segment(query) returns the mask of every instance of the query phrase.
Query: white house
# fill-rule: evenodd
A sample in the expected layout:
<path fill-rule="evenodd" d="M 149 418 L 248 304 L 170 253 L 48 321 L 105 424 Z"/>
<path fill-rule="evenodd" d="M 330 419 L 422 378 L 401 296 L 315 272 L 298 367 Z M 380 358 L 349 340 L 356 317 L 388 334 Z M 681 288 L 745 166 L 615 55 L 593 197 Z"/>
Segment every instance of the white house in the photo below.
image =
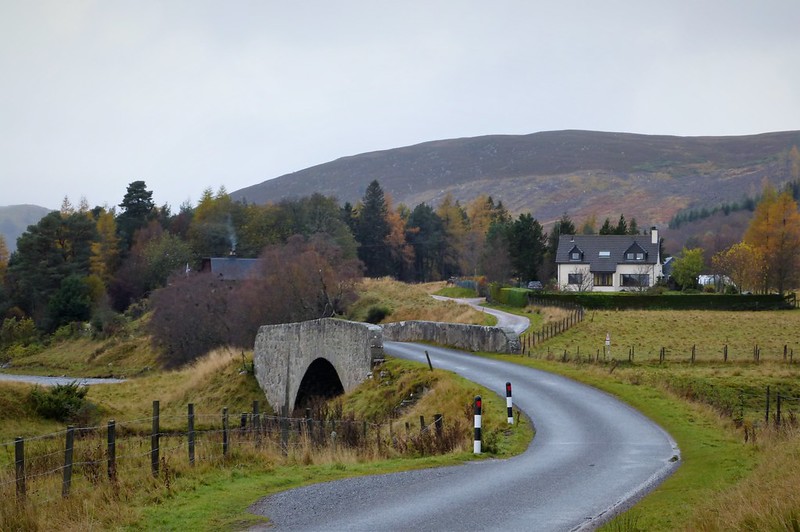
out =
<path fill-rule="evenodd" d="M 657 228 L 653 227 L 648 235 L 560 235 L 556 256 L 559 289 L 567 291 L 631 291 L 642 290 L 654 285 L 663 275 L 659 251 L 659 241 Z"/>

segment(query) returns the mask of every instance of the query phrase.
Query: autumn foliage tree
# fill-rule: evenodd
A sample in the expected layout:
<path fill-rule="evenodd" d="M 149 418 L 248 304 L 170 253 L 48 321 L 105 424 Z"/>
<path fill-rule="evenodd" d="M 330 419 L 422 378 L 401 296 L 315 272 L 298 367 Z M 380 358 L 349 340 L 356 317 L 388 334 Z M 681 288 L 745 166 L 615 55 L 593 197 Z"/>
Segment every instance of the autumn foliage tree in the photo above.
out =
<path fill-rule="evenodd" d="M 206 274 L 178 275 L 165 287 L 155 292 L 151 297 L 153 312 L 148 328 L 166 366 L 175 367 L 190 361 L 219 346 L 231 345 L 247 349 L 251 348 L 260 325 L 301 321 L 339 315 L 354 298 L 355 283 L 361 276 L 360 261 L 345 257 L 332 240 L 322 234 L 307 239 L 299 234 L 289 239 L 286 244 L 269 246 L 260 257 L 258 268 L 252 278 L 236 282 L 222 281 Z"/>
<path fill-rule="evenodd" d="M 770 187 L 765 187 L 762 199 L 757 206 L 751 223 L 744 236 L 744 242 L 756 249 L 763 255 L 764 264 L 763 291 L 775 290 L 780 294 L 793 287 L 798 282 L 798 269 L 800 265 L 800 215 L 797 204 L 788 191 L 778 194 Z"/>
<path fill-rule="evenodd" d="M 754 291 L 760 289 L 763 285 L 765 263 L 762 252 L 757 248 L 745 242 L 740 242 L 723 251 L 716 253 L 712 259 L 712 266 L 717 273 L 727 275 L 740 291 Z"/>

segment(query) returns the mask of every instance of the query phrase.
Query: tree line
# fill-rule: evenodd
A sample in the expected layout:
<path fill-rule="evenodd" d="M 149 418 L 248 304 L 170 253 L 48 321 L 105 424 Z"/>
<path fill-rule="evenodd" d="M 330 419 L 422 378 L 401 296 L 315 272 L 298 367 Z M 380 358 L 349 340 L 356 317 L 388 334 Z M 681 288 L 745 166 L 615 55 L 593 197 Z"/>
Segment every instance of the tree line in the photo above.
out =
<path fill-rule="evenodd" d="M 149 320 L 152 336 L 169 363 L 183 363 L 220 344 L 251 346 L 259 325 L 342 314 L 354 296 L 355 281 L 362 276 L 390 276 L 408 282 L 436 281 L 462 275 L 482 276 L 489 281 L 549 279 L 555 271 L 555 255 L 559 233 L 575 233 L 575 225 L 565 214 L 549 235 L 529 212 L 512 217 L 503 204 L 483 195 L 464 205 L 447 195 L 436 207 L 423 203 L 411 208 L 393 203 L 376 179 L 369 184 L 362 199 L 353 206 L 319 194 L 262 205 L 233 200 L 224 188 L 205 191 L 196 206 L 184 204 L 174 214 L 168 205 L 157 206 L 144 180 L 130 183 L 119 205 L 90 208 L 84 200 L 76 208 L 66 197 L 60 210 L 47 215 L 18 238 L 16 251 L 9 256 L 6 246 L 0 246 L 0 318 L 0 348 L 77 323 L 89 323 L 93 335 L 112 335 L 125 324 L 124 312 L 133 317 L 152 310 L 154 319 Z M 234 285 L 198 272 L 203 258 L 233 255 L 244 258 L 259 258 L 260 275 Z M 607 227 L 630 229 L 623 217 L 615 227 L 606 219 Z"/>

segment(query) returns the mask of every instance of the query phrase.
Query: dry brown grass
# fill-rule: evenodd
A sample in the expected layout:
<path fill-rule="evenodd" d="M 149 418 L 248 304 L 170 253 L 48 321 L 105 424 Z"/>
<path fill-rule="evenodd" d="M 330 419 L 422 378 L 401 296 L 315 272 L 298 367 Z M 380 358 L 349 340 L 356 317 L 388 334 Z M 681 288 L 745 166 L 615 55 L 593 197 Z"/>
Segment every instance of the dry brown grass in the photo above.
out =
<path fill-rule="evenodd" d="M 751 474 L 732 487 L 712 498 L 696 510 L 694 519 L 688 528 L 692 530 L 800 530 L 800 492 L 797 488 L 797 480 L 800 476 L 800 434 L 797 430 L 777 432 L 770 430 L 760 432 L 760 439 L 758 445 L 760 458 L 758 466 Z"/>
<path fill-rule="evenodd" d="M 429 295 L 442 287 L 442 283 L 431 283 L 415 285 L 398 282 L 390 278 L 372 279 L 366 278 L 360 284 L 358 290 L 361 299 L 350 309 L 348 318 L 363 322 L 369 309 L 374 306 L 381 306 L 389 310 L 389 314 L 382 322 L 395 322 L 409 320 L 419 320 L 486 325 L 494 323 L 494 318 L 467 306 L 448 301 L 437 301 Z"/>

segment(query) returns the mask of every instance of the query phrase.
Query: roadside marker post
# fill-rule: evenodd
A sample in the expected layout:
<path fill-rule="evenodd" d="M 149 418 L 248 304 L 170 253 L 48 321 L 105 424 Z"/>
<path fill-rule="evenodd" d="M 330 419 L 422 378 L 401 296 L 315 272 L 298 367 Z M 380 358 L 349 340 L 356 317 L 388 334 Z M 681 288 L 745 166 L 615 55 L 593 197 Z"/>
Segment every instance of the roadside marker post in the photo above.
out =
<path fill-rule="evenodd" d="M 513 414 L 512 391 L 511 383 L 506 381 L 506 394 L 507 414 L 507 418 L 508 424 L 513 424 L 514 422 Z"/>
<path fill-rule="evenodd" d="M 474 454 L 481 454 L 481 434 L 482 412 L 482 401 L 481 396 L 476 396 L 474 400 Z"/>

